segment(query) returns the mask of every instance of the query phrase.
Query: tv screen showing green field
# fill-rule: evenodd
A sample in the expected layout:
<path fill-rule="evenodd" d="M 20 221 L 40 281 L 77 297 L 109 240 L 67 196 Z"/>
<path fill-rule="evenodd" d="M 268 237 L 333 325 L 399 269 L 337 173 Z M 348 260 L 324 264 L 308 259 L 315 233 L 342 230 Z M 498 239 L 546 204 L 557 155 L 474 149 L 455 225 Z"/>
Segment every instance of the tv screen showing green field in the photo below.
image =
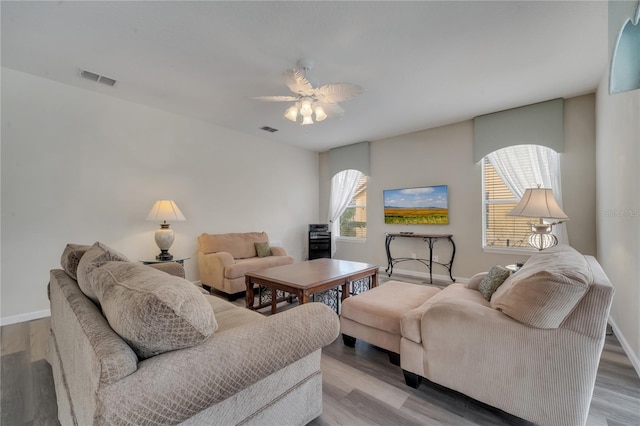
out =
<path fill-rule="evenodd" d="M 449 223 L 448 216 L 448 194 L 446 185 L 434 186 L 386 190 L 383 191 L 384 205 L 384 216 L 386 224 L 403 224 L 407 225 L 418 224 L 440 225 Z"/>

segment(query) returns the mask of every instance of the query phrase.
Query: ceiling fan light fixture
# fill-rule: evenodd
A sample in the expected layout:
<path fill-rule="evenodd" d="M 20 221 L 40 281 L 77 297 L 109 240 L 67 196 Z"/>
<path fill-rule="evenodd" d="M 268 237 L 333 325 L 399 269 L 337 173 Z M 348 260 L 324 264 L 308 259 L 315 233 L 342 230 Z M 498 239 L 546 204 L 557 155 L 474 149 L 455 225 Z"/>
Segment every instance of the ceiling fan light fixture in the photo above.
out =
<path fill-rule="evenodd" d="M 313 111 L 311 105 L 311 100 L 307 98 L 304 98 L 301 102 L 300 114 L 304 117 L 309 117 L 312 115 Z"/>
<path fill-rule="evenodd" d="M 291 105 L 286 111 L 284 115 L 287 119 L 293 122 L 296 122 L 298 114 L 298 110 L 296 105 Z"/>
<path fill-rule="evenodd" d="M 303 116 L 303 119 L 301 125 L 313 124 L 313 121 L 310 115 L 308 116 Z"/>
<path fill-rule="evenodd" d="M 322 107 L 323 106 L 318 105 L 315 109 L 315 118 L 317 122 L 319 122 L 325 120 L 327 117 L 327 115 Z"/>

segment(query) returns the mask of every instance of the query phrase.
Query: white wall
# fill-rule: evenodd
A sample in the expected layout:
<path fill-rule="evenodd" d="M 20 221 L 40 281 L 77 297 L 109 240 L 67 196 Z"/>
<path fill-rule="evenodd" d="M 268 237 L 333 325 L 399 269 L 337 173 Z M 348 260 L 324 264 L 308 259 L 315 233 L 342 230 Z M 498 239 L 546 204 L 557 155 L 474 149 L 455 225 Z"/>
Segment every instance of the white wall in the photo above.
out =
<path fill-rule="evenodd" d="M 386 267 L 385 232 L 413 231 L 419 233 L 452 234 L 457 248 L 453 271 L 454 277 L 467 278 L 480 271 L 486 271 L 496 264 L 506 265 L 524 260 L 529 256 L 488 253 L 482 251 L 481 166 L 473 162 L 473 121 L 463 122 L 370 143 L 371 173 L 368 184 L 367 243 L 338 242 L 336 258 L 364 261 Z M 566 200 L 563 208 L 571 219 L 567 224 L 571 245 L 584 254 L 595 254 L 595 137 L 594 133 L 595 111 L 595 97 L 591 94 L 565 100 L 565 152 L 562 157 L 562 185 Z M 426 185 L 448 185 L 450 225 L 410 226 L 384 225 L 382 190 Z M 320 159 L 320 219 L 326 221 L 329 195 L 328 154 L 322 153 Z M 404 239 L 392 241 L 393 256 L 409 256 L 412 252 L 426 258 L 427 251 L 425 243 Z M 418 275 L 426 273 L 426 268 L 415 261 L 397 264 L 394 270 Z M 438 242 L 433 250 L 441 259 L 448 256 L 448 243 Z M 445 275 L 446 269 L 435 266 L 434 274 Z"/>
<path fill-rule="evenodd" d="M 640 375 L 640 182 L 640 90 L 612 95 L 608 95 L 608 75 L 604 75 L 597 92 L 597 129 L 596 140 L 597 162 L 597 252 L 598 259 L 615 288 L 615 293 L 611 313 L 611 321 L 617 336 Z"/>
<path fill-rule="evenodd" d="M 1 317 L 5 323 L 8 318 L 45 310 L 48 306 L 46 287 L 50 269 L 59 267 L 59 259 L 65 244 L 70 242 L 90 244 L 99 240 L 135 260 L 152 257 L 158 252 L 153 235 L 159 224 L 144 221 L 154 201 L 165 198 L 175 200 L 188 221 L 171 224 L 177 237 L 170 251 L 176 256 L 192 256 L 185 264 L 187 280 L 198 281 L 196 237 L 203 232 L 266 231 L 272 240 L 279 240 L 298 261 L 306 257 L 306 224 L 317 222 L 318 202 L 318 154 L 231 131 L 213 125 L 4 68 L 2 72 L 1 245 Z"/>

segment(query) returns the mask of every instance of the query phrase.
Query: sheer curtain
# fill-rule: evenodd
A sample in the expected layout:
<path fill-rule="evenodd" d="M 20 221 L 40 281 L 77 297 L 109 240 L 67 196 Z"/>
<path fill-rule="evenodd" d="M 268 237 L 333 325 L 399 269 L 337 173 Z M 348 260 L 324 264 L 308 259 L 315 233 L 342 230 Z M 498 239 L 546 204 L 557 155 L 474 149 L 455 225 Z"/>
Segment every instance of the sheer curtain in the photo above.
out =
<path fill-rule="evenodd" d="M 335 238 L 339 233 L 340 217 L 345 211 L 354 195 L 361 172 L 357 170 L 345 170 L 334 175 L 331 181 L 331 187 L 329 211 L 329 220 L 331 235 L 331 250 L 332 258 L 336 250 L 336 245 Z"/>
<path fill-rule="evenodd" d="M 551 188 L 559 206 L 562 208 L 562 199 L 559 158 L 559 154 L 550 148 L 538 145 L 518 145 L 501 149 L 488 154 L 487 158 L 503 181 L 519 200 L 527 188 L 534 188 L 539 185 L 544 188 Z M 554 226 L 553 231 L 560 244 L 569 244 L 565 223 L 558 225 Z"/>

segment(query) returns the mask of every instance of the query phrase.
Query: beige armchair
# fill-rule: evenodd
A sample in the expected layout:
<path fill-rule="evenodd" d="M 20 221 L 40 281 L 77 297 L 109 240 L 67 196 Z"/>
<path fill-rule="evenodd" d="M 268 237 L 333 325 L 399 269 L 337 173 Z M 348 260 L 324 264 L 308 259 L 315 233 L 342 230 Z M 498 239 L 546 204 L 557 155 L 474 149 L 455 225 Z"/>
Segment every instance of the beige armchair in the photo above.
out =
<path fill-rule="evenodd" d="M 293 258 L 287 255 L 286 250 L 281 247 L 270 246 L 266 256 L 260 257 L 256 248 L 256 243 L 269 243 L 269 238 L 265 232 L 249 232 L 244 233 L 210 234 L 203 233 L 198 238 L 199 267 L 201 284 L 220 291 L 227 294 L 228 300 L 235 300 L 239 293 L 246 290 L 245 279 L 246 273 L 271 267 L 284 265 L 293 263 Z"/>

